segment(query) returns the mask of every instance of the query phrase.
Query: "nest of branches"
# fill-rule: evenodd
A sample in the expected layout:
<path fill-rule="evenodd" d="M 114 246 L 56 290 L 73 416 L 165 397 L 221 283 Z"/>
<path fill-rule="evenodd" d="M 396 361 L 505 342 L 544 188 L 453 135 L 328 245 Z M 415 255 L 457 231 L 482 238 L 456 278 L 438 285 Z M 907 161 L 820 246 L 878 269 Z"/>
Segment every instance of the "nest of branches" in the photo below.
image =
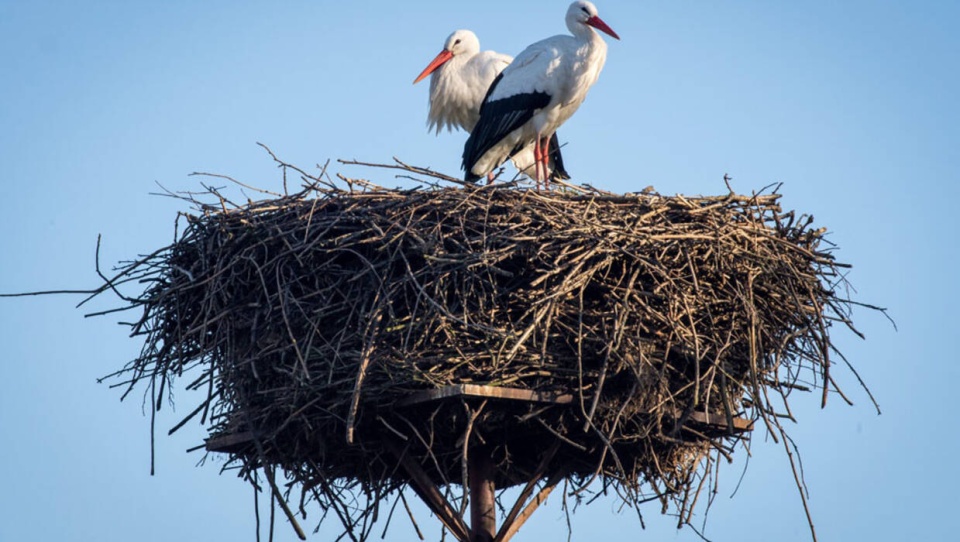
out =
<path fill-rule="evenodd" d="M 310 185 L 301 192 L 233 206 L 223 197 L 213 205 L 199 202 L 173 244 L 121 270 L 120 279 L 149 280 L 149 288 L 130 302 L 144 311 L 133 332 L 146 338 L 142 355 L 117 374 L 128 384 L 151 383 L 157 407 L 175 379 L 183 378 L 201 400 L 178 426 L 197 416 L 210 428 L 206 448 L 229 454 L 228 465 L 256 484 L 267 481 L 292 519 L 287 502 L 314 503 L 343 521 L 345 536 L 366 539 L 379 508 L 392 491 L 412 487 L 421 497 L 431 483 L 463 509 L 469 455 L 491 457 L 497 487 L 522 485 L 526 494 L 565 482 L 564 500 L 611 490 L 633 506 L 654 499 L 686 523 L 719 460 L 728 459 L 756 423 L 779 434 L 778 415 L 790 413 L 785 400 L 792 390 L 834 390 L 829 331 L 837 323 L 850 327 L 840 265 L 811 219 L 780 210 L 778 194 L 689 197 L 648 194 L 618 195 L 585 188 L 545 192 L 504 185 L 444 187 L 429 183 L 412 190 L 388 189 L 355 180 L 336 184 L 300 172 Z M 429 177 L 430 171 L 394 166 Z"/>

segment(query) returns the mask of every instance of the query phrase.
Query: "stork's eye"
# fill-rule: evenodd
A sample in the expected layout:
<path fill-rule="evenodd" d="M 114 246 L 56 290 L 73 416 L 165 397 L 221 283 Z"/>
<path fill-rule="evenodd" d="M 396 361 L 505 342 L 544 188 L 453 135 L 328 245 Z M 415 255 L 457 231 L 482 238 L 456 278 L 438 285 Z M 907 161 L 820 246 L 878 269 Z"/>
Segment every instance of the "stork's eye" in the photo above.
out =
<path fill-rule="evenodd" d="M 583 12 L 589 16 L 590 15 L 589 11 L 586 7 L 582 7 L 581 10 Z"/>
<path fill-rule="evenodd" d="M 461 41 L 462 40 L 458 39 L 456 41 L 455 39 L 454 45 L 457 45 L 461 43 Z"/>

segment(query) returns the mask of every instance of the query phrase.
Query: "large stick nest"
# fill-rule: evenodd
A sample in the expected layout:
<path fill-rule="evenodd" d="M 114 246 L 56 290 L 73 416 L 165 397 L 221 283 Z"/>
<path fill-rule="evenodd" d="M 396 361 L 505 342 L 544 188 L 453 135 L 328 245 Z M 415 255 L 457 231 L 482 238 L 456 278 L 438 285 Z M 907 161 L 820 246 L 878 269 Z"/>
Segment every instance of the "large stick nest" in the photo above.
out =
<path fill-rule="evenodd" d="M 465 457 L 477 449 L 494 457 L 497 487 L 563 478 L 569 496 L 581 498 L 595 481 L 635 505 L 653 497 L 686 521 L 719 458 L 728 458 L 746 433 L 733 422 L 745 418 L 777 431 L 791 389 L 832 390 L 830 329 L 837 321 L 850 326 L 840 267 L 811 219 L 780 210 L 778 194 L 689 197 L 649 194 L 617 195 L 584 189 L 546 192 L 505 187 L 423 187 L 412 190 L 387 189 L 369 184 L 323 185 L 314 177 L 304 192 L 241 204 L 199 205 L 174 243 L 123 270 L 120 277 L 152 280 L 146 292 L 130 301 L 144 310 L 133 332 L 146 338 L 142 355 L 119 373 L 130 385 L 151 382 L 157 408 L 175 378 L 188 375 L 189 389 L 205 390 L 189 419 L 201 413 L 212 438 L 242 475 L 256 483 L 280 470 L 297 490 L 301 508 L 311 500 L 340 517 L 350 537 L 365 539 L 382 497 L 410 482 L 409 473 L 398 467 L 398 455 L 415 459 L 432 482 L 448 490 L 465 480 Z M 568 403 L 485 399 L 410 401 L 419 392 L 464 384 L 542 392 L 544 397 L 568 396 Z"/>

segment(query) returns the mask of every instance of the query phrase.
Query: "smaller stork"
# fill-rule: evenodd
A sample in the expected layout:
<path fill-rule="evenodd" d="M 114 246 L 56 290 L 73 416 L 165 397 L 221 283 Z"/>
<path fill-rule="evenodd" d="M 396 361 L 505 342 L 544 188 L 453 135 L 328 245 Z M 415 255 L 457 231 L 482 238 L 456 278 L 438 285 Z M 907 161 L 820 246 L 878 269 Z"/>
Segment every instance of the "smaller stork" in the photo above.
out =
<path fill-rule="evenodd" d="M 431 75 L 429 98 L 428 127 L 438 134 L 444 127 L 451 131 L 458 128 L 471 132 L 480 118 L 480 106 L 492 83 L 512 60 L 511 56 L 491 51 L 480 51 L 480 44 L 476 35 L 470 30 L 457 30 L 448 37 L 441 51 L 414 80 L 414 84 Z M 552 172 L 551 177 L 558 179 L 570 179 L 564 169 L 558 141 L 554 134 L 549 143 L 548 171 Z M 535 162 L 532 144 L 511 157 L 518 171 L 530 177 L 535 175 Z M 488 182 L 492 182 L 492 169 L 487 174 Z"/>
<path fill-rule="evenodd" d="M 519 54 L 494 80 L 480 108 L 480 117 L 464 147 L 463 162 L 466 181 L 474 181 L 492 171 L 523 148 L 533 145 L 537 183 L 547 183 L 547 142 L 554 136 L 556 131 L 578 108 L 585 98 L 589 89 L 597 80 L 605 62 L 607 46 L 594 28 L 619 40 L 619 36 L 598 16 L 597 8 L 590 1 L 578 0 L 569 5 L 566 16 L 566 24 L 572 35 L 558 35 L 532 44 Z"/>

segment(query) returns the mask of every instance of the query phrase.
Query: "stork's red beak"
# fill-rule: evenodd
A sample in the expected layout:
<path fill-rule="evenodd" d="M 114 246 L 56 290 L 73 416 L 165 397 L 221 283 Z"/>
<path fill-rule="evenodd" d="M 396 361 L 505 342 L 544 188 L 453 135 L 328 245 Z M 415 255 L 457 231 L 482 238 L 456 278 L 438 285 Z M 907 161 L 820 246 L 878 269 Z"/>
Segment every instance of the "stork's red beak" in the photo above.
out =
<path fill-rule="evenodd" d="M 595 28 L 605 33 L 618 40 L 620 39 L 616 32 L 611 29 L 604 21 L 597 16 L 593 16 L 585 21 L 585 25 L 586 24 Z"/>
<path fill-rule="evenodd" d="M 453 57 L 453 53 L 445 49 L 439 53 L 423 71 L 419 75 L 413 82 L 415 84 L 417 83 L 429 75 L 438 68 Z"/>

